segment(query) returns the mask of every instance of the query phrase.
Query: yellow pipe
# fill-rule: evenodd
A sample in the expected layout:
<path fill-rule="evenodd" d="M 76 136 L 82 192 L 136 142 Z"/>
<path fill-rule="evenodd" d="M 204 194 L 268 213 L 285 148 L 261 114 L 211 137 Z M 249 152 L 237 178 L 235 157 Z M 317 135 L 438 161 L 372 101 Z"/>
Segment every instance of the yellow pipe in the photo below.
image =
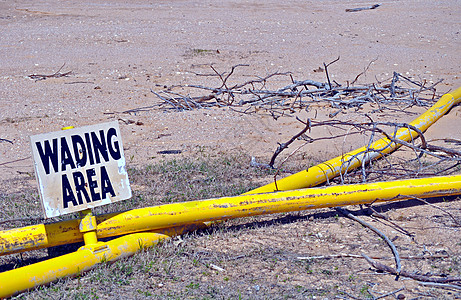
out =
<path fill-rule="evenodd" d="M 206 200 L 170 204 L 159 206 L 137 209 L 118 214 L 98 225 L 98 236 L 114 236 L 129 232 L 158 229 L 190 223 L 220 220 L 242 217 L 329 207 L 408 199 L 412 196 L 424 198 L 438 196 L 447 196 L 461 194 L 461 175 L 456 176 L 436 177 L 352 185 L 332 186 L 262 194 L 245 195 Z"/>
<path fill-rule="evenodd" d="M 137 233 L 124 236 L 108 242 L 95 244 L 94 247 L 88 246 L 84 246 L 77 251 L 72 253 L 16 269 L 0 273 L 0 298 L 8 297 L 44 284 L 52 282 L 58 279 L 77 275 L 89 270 L 101 263 L 115 260 L 132 255 L 144 247 L 151 247 L 163 239 L 170 238 L 166 235 L 157 233 Z"/>
<path fill-rule="evenodd" d="M 265 214 L 285 212 L 327 207 L 407 199 L 413 197 L 426 197 L 456 195 L 461 194 L 461 175 L 456 176 L 439 177 L 343 186 L 335 186 L 313 189 L 307 189 L 284 192 L 240 196 L 172 204 L 134 210 L 123 213 L 104 216 L 97 230 L 100 237 L 120 235 L 124 233 L 156 229 L 170 231 L 170 235 L 180 233 L 201 222 Z M 25 267 L 0 273 L 0 297 L 7 297 L 36 286 L 48 283 L 60 278 L 75 275 L 88 270 L 102 262 L 115 260 L 135 253 L 144 247 L 151 247 L 161 240 L 169 237 L 169 235 L 152 232 L 133 234 L 116 239 L 106 243 L 98 242 L 95 232 L 96 222 L 90 211 L 87 211 L 80 224 L 78 233 L 82 235 L 86 245 L 76 252 Z M 32 248 L 36 246 L 35 241 L 45 248 L 50 245 L 48 239 L 49 231 L 38 232 L 34 227 L 17 231 L 15 236 L 6 237 L 14 231 L 0 232 L 0 245 L 18 246 L 18 243 L 12 243 L 16 237 L 25 244 L 18 249 L 22 251 L 24 246 L 30 244 L 32 236 Z M 452 94 L 444 95 L 432 109 L 410 124 L 424 131 L 451 107 L 461 95 L 461 88 Z M 377 156 L 359 154 L 368 148 L 364 147 L 340 157 L 340 164 L 337 173 L 342 171 L 345 158 L 357 160 L 357 164 L 346 162 L 353 167 L 358 167 L 365 161 L 369 161 L 393 150 L 398 146 L 385 138 L 372 144 L 370 148 L 380 152 Z M 74 232 L 74 224 L 77 220 L 67 221 L 70 230 L 62 231 L 66 221 L 54 224 L 55 229 L 61 227 L 57 234 L 61 234 L 68 240 L 79 235 Z M 407 129 L 397 131 L 397 138 L 410 140 L 416 133 Z M 337 159 L 325 163 L 328 169 L 321 171 L 325 179 L 330 175 L 326 171 L 333 169 L 331 174 L 335 173 Z M 293 188 L 288 185 L 281 188 Z M 316 183 L 315 179 L 310 186 Z M 347 171 L 351 168 L 346 166 Z"/>
<path fill-rule="evenodd" d="M 136 209 L 116 214 L 112 214 L 99 217 L 97 232 L 99 238 L 121 235 L 128 233 L 152 230 L 193 223 L 202 222 L 257 215 L 337 206 L 395 200 L 398 195 L 409 195 L 420 197 L 447 196 L 461 194 L 461 175 L 455 176 L 437 177 L 373 183 L 322 187 L 273 193 L 245 195 L 207 200 L 176 203 L 159 206 Z M 61 222 L 40 227 L 36 226 L 35 237 L 30 235 L 30 230 L 26 228 L 0 232 L 0 235 L 4 241 L 14 241 L 15 243 L 6 244 L 2 241 L 3 253 L 19 252 L 25 248 L 30 249 L 42 248 L 46 245 L 53 245 L 58 241 L 65 240 L 68 244 L 82 240 L 81 233 L 74 227 L 61 228 Z M 42 245 L 29 245 L 30 241 L 40 236 Z M 73 222 L 68 220 L 67 224 Z"/>
<path fill-rule="evenodd" d="M 78 242 L 82 241 L 83 237 L 79 230 L 79 220 L 69 220 L 55 223 L 34 225 L 0 232 L 0 255 L 8 254 Z M 277 186 L 278 190 L 289 190 L 304 187 L 309 187 L 322 182 L 326 180 L 325 174 L 331 177 L 337 175 L 343 166 L 345 159 L 365 150 L 366 146 L 359 149 L 306 170 L 277 181 Z M 449 94 L 445 94 L 435 105 L 410 124 L 424 130 L 450 109 L 453 105 L 458 103 L 461 99 L 461 88 L 458 89 Z M 386 153 L 397 147 L 395 144 L 391 145 L 387 139 L 381 139 L 373 144 L 372 148 L 377 149 L 386 148 L 381 153 Z M 266 192 L 270 192 L 276 190 L 274 182 L 273 183 L 246 193 L 250 194 Z M 117 214 L 110 214 L 96 217 L 97 223 L 101 223 Z M 398 131 L 397 138 L 404 139 L 401 135 L 408 135 L 409 129 L 402 129 Z M 106 229 L 98 228 L 98 236 L 102 237 L 107 236 Z M 354 160 L 349 167 L 362 165 L 358 160 Z M 373 152 L 365 158 L 372 159 Z M 121 234 L 128 233 L 119 230 L 115 230 Z M 107 228 L 108 231 L 113 232 L 112 228 Z"/>
<path fill-rule="evenodd" d="M 4 231 L 0 231 L 0 255 L 10 254 L 39 249 L 80 242 L 84 240 L 84 236 L 79 230 L 79 226 L 80 220 L 69 220 L 55 223 L 35 225 Z M 96 219 L 98 223 L 104 222 L 106 220 L 118 214 L 105 214 L 107 215 L 97 216 Z M 103 230 L 96 233 L 99 238 L 109 237 Z M 188 224 L 188 230 L 187 231 L 197 229 L 198 224 Z"/>
<path fill-rule="evenodd" d="M 178 227 L 174 227 L 156 231 L 130 234 L 110 241 L 105 243 L 101 242 L 90 245 L 86 245 L 80 248 L 75 252 L 20 268 L 0 273 L 0 299 L 11 296 L 38 286 L 52 282 L 58 279 L 77 275 L 87 271 L 104 262 L 114 261 L 126 257 L 130 256 L 141 250 L 155 245 L 162 240 L 193 230 L 207 227 L 202 223 L 196 223 Z"/>
<path fill-rule="evenodd" d="M 82 247 L 77 252 L 66 255 L 14 270 L 0 273 L 0 297 L 4 297 L 65 277 L 81 273 L 104 261 L 111 261 L 122 257 L 131 255 L 143 247 L 153 246 L 159 240 L 189 230 L 188 226 L 178 227 L 184 224 L 190 226 L 201 222 L 275 213 L 286 212 L 328 207 L 407 199 L 414 197 L 427 197 L 456 195 L 461 194 L 461 175 L 453 176 L 403 180 L 399 181 L 324 187 L 272 193 L 247 195 L 206 200 L 170 204 L 133 210 L 118 214 L 104 221 L 98 225 L 98 237 L 111 236 L 125 233 L 150 229 L 165 229 L 167 234 L 153 233 L 142 233 L 127 235 L 106 243 L 99 243 Z"/>
<path fill-rule="evenodd" d="M 461 87 L 457 89 L 452 92 L 448 93 L 450 94 L 454 97 L 453 98 L 457 99 L 461 98 Z"/>
<path fill-rule="evenodd" d="M 370 147 L 365 146 L 310 168 L 245 193 L 246 194 L 264 193 L 278 191 L 291 190 L 310 187 L 320 184 L 332 178 L 361 166 L 364 161 L 366 163 L 372 160 L 376 159 L 397 149 L 401 145 L 391 142 L 388 138 L 383 138 L 371 144 Z M 409 124 L 417 128 L 422 131 L 424 131 L 446 113 L 452 106 L 461 102 L 461 87 L 451 93 L 445 94 L 428 110 Z M 417 132 L 406 128 L 401 128 L 396 133 L 395 138 L 408 142 L 417 137 Z"/>

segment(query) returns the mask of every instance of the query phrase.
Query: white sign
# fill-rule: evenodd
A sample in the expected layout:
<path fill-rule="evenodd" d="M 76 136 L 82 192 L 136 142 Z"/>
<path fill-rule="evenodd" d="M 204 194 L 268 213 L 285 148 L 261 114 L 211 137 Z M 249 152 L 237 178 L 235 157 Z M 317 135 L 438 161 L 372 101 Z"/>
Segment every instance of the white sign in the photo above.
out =
<path fill-rule="evenodd" d="M 130 198 L 131 192 L 126 167 L 118 121 L 113 122 L 30 136 L 36 175 L 45 216 L 48 218 L 103 205 Z"/>

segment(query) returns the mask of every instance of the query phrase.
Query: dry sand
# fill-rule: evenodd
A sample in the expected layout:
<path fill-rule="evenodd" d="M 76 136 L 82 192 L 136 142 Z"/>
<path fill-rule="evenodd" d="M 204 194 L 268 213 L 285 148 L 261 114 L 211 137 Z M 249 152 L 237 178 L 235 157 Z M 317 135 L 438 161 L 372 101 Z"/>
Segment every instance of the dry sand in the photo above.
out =
<path fill-rule="evenodd" d="M 443 93 L 461 86 L 460 33 L 461 6 L 459 0 L 443 1 L 381 1 L 382 6 L 374 10 L 350 13 L 344 9 L 371 5 L 370 1 L 243 1 L 65 1 L 2 1 L 0 7 L 0 138 L 13 142 L 0 142 L 0 192 L 6 194 L 35 187 L 29 141 L 29 135 L 59 130 L 63 126 L 83 126 L 121 118 L 139 121 L 142 125 L 120 123 L 128 165 L 139 166 L 160 158 L 159 150 L 178 149 L 188 156 L 200 147 L 215 151 L 240 151 L 268 160 L 278 142 L 285 142 L 301 125 L 293 119 L 281 118 L 276 121 L 269 117 L 239 114 L 227 108 L 181 112 L 148 111 L 130 115 L 119 113 L 126 110 L 156 104 L 160 100 L 149 90 L 177 84 L 193 83 L 211 86 L 220 85 L 218 80 L 207 77 L 197 77 L 194 73 L 210 73 L 210 64 L 223 73 L 238 63 L 250 66 L 239 68 L 232 80 L 244 81 L 251 76 L 290 71 L 297 80 L 308 79 L 325 81 L 325 74 L 314 70 L 340 56 L 340 60 L 329 68 L 332 78 L 340 82 L 350 81 L 373 60 L 377 59 L 359 82 L 366 83 L 389 78 L 394 71 L 432 83 L 444 78 L 437 91 Z M 456 107 L 426 132 L 428 138 L 443 137 L 461 139 L 459 127 L 461 108 Z M 342 150 L 357 147 L 356 142 L 349 145 L 331 145 L 312 148 L 311 156 L 321 161 L 334 157 Z M 32 74 L 54 74 L 64 65 L 60 72 L 72 71 L 71 76 L 35 81 L 28 78 Z M 414 115 L 393 116 L 396 121 L 410 121 Z M 327 106 L 319 112 L 319 118 L 330 112 Z M 192 49 L 214 50 L 200 53 Z M 279 87 L 288 84 L 287 80 L 279 82 Z M 423 109 L 414 108 L 419 114 Z"/>
<path fill-rule="evenodd" d="M 193 83 L 214 86 L 219 83 L 205 77 L 198 77 L 190 72 L 210 73 L 209 63 L 222 72 L 237 64 L 250 64 L 236 72 L 235 81 L 244 80 L 249 75 L 263 76 L 275 72 L 293 72 L 294 78 L 325 81 L 325 74 L 312 71 L 339 56 L 341 60 L 329 68 L 333 78 L 341 83 L 354 78 L 374 59 L 378 59 L 361 79 L 364 84 L 387 78 L 395 71 L 431 82 L 444 79 L 438 91 L 443 93 L 461 85 L 459 52 L 461 48 L 459 15 L 461 8 L 458 1 L 385 1 L 378 9 L 353 13 L 344 12 L 346 8 L 368 6 L 368 1 L 226 1 L 158 1 L 151 3 L 144 1 L 92 1 L 87 3 L 79 1 L 1 1 L 0 6 L 1 45 L 0 86 L 0 137 L 12 143 L 0 142 L 0 179 L 6 179 L 19 176 L 18 172 L 32 172 L 28 137 L 34 134 L 58 130 L 64 126 L 77 126 L 100 123 L 124 116 L 107 114 L 158 103 L 158 99 L 149 91 L 164 85 Z M 132 163 L 143 163 L 158 151 L 172 148 L 186 150 L 191 147 L 205 146 L 233 149 L 241 147 L 252 155 L 270 155 L 276 144 L 290 137 L 297 122 L 290 120 L 274 121 L 258 117 L 242 115 L 225 109 L 175 113 L 166 113 L 156 110 L 129 117 L 143 122 L 144 126 L 121 124 L 127 155 Z M 460 108 L 456 109 L 430 130 L 454 138 L 461 133 L 454 124 Z M 53 78 L 36 82 L 26 76 L 33 74 L 52 74 L 65 64 L 61 72 L 72 71 L 72 75 L 64 78 Z M 219 50 L 219 54 L 193 55 L 192 49 Z M 16 163 L 8 162 L 26 158 Z"/>

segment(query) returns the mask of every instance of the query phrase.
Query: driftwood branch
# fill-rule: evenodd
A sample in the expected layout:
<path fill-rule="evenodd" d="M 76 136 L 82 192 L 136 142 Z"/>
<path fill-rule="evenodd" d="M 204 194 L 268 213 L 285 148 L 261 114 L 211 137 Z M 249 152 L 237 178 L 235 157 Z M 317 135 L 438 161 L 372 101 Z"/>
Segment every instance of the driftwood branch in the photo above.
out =
<path fill-rule="evenodd" d="M 328 71 L 328 67 L 334 63 L 338 61 L 339 61 L 340 57 L 338 55 L 338 58 L 334 60 L 327 64 L 325 63 L 323 63 L 326 76 L 328 83 L 328 89 L 331 90 L 332 88 L 332 87 L 329 74 Z"/>
<path fill-rule="evenodd" d="M 358 8 L 347 9 L 344 11 L 349 12 L 357 12 L 365 10 L 370 10 L 378 8 L 378 7 L 382 5 L 380 4 L 376 4 L 371 6 Z"/>
<path fill-rule="evenodd" d="M 364 75 L 368 70 L 372 64 L 378 60 L 378 58 L 374 58 L 376 59 L 371 60 L 365 69 L 355 77 L 355 78 L 350 84 L 352 85 L 356 83 L 360 76 Z"/>
<path fill-rule="evenodd" d="M 255 109 L 246 108 L 238 111 L 242 113 L 254 113 L 262 109 L 266 111 L 275 118 L 282 116 L 290 116 L 298 111 L 309 108 L 310 104 L 322 102 L 340 110 L 351 108 L 359 108 L 368 103 L 379 106 L 379 113 L 385 110 L 394 111 L 402 111 L 414 105 L 423 106 L 431 105 L 434 101 L 435 89 L 431 87 L 426 87 L 424 82 L 419 81 L 395 72 L 390 82 L 381 82 L 365 85 L 353 86 L 360 76 L 368 70 L 374 60 L 368 63 L 363 72 L 357 75 L 351 84 L 344 85 L 331 80 L 329 66 L 338 61 L 339 57 L 329 63 L 324 63 L 326 78 L 326 82 L 320 82 L 308 79 L 299 80 L 293 77 L 292 72 L 276 72 L 263 76 L 255 75 L 253 80 L 230 84 L 231 78 L 234 82 L 235 70 L 240 67 L 249 66 L 244 64 L 233 65 L 229 72 L 221 72 L 211 65 L 212 74 L 204 74 L 194 73 L 198 76 L 216 77 L 222 82 L 217 86 L 213 87 L 200 84 L 173 85 L 162 91 L 156 91 L 156 95 L 163 95 L 159 98 L 164 104 L 161 109 L 171 109 L 176 111 L 205 108 L 214 106 L 218 107 L 227 106 L 232 107 L 254 105 Z M 285 78 L 290 81 L 287 85 L 276 88 L 269 88 L 271 80 L 279 82 Z M 396 84 L 401 80 L 406 81 L 410 87 L 401 87 Z M 166 93 L 174 93 L 174 97 L 165 97 Z M 181 93 L 172 91 L 176 89 L 182 89 Z M 204 91 L 206 95 L 196 94 Z M 201 104 L 196 106 L 193 101 Z M 187 90 L 187 94 L 183 94 L 184 90 Z M 390 106 L 399 106 L 396 109 Z"/>
<path fill-rule="evenodd" d="M 49 75 L 35 74 L 28 75 L 28 77 L 35 80 L 35 81 L 39 81 L 44 80 L 50 78 L 56 78 L 69 76 L 72 72 L 72 71 L 61 73 L 60 72 L 65 65 L 64 63 L 59 69 L 58 71 L 54 73 Z"/>
<path fill-rule="evenodd" d="M 323 255 L 313 256 L 301 257 L 297 257 L 298 260 L 312 260 L 319 259 L 317 260 L 324 259 L 347 258 L 352 258 L 363 259 L 365 258 L 361 255 L 353 254 L 342 253 L 340 254 Z M 443 258 L 447 258 L 450 256 L 446 255 L 428 255 L 424 256 L 400 256 L 400 259 L 413 260 L 423 260 L 428 259 Z M 394 259 L 390 257 L 389 257 L 374 256 L 370 258 L 377 260 L 375 259 L 383 260 Z"/>
<path fill-rule="evenodd" d="M 452 289 L 461 290 L 461 285 L 447 284 L 442 283 L 428 282 L 419 282 L 420 285 L 432 287 L 448 289 Z"/>

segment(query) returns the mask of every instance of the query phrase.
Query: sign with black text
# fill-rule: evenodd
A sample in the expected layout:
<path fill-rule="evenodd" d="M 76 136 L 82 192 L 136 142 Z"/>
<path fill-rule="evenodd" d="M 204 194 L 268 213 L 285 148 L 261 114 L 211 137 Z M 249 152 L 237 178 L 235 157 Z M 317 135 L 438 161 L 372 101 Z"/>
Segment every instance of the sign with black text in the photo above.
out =
<path fill-rule="evenodd" d="M 36 135 L 30 137 L 37 181 L 44 211 L 47 218 L 58 216 L 131 198 L 131 191 L 127 173 L 118 121 L 108 123 L 100 124 Z"/>

